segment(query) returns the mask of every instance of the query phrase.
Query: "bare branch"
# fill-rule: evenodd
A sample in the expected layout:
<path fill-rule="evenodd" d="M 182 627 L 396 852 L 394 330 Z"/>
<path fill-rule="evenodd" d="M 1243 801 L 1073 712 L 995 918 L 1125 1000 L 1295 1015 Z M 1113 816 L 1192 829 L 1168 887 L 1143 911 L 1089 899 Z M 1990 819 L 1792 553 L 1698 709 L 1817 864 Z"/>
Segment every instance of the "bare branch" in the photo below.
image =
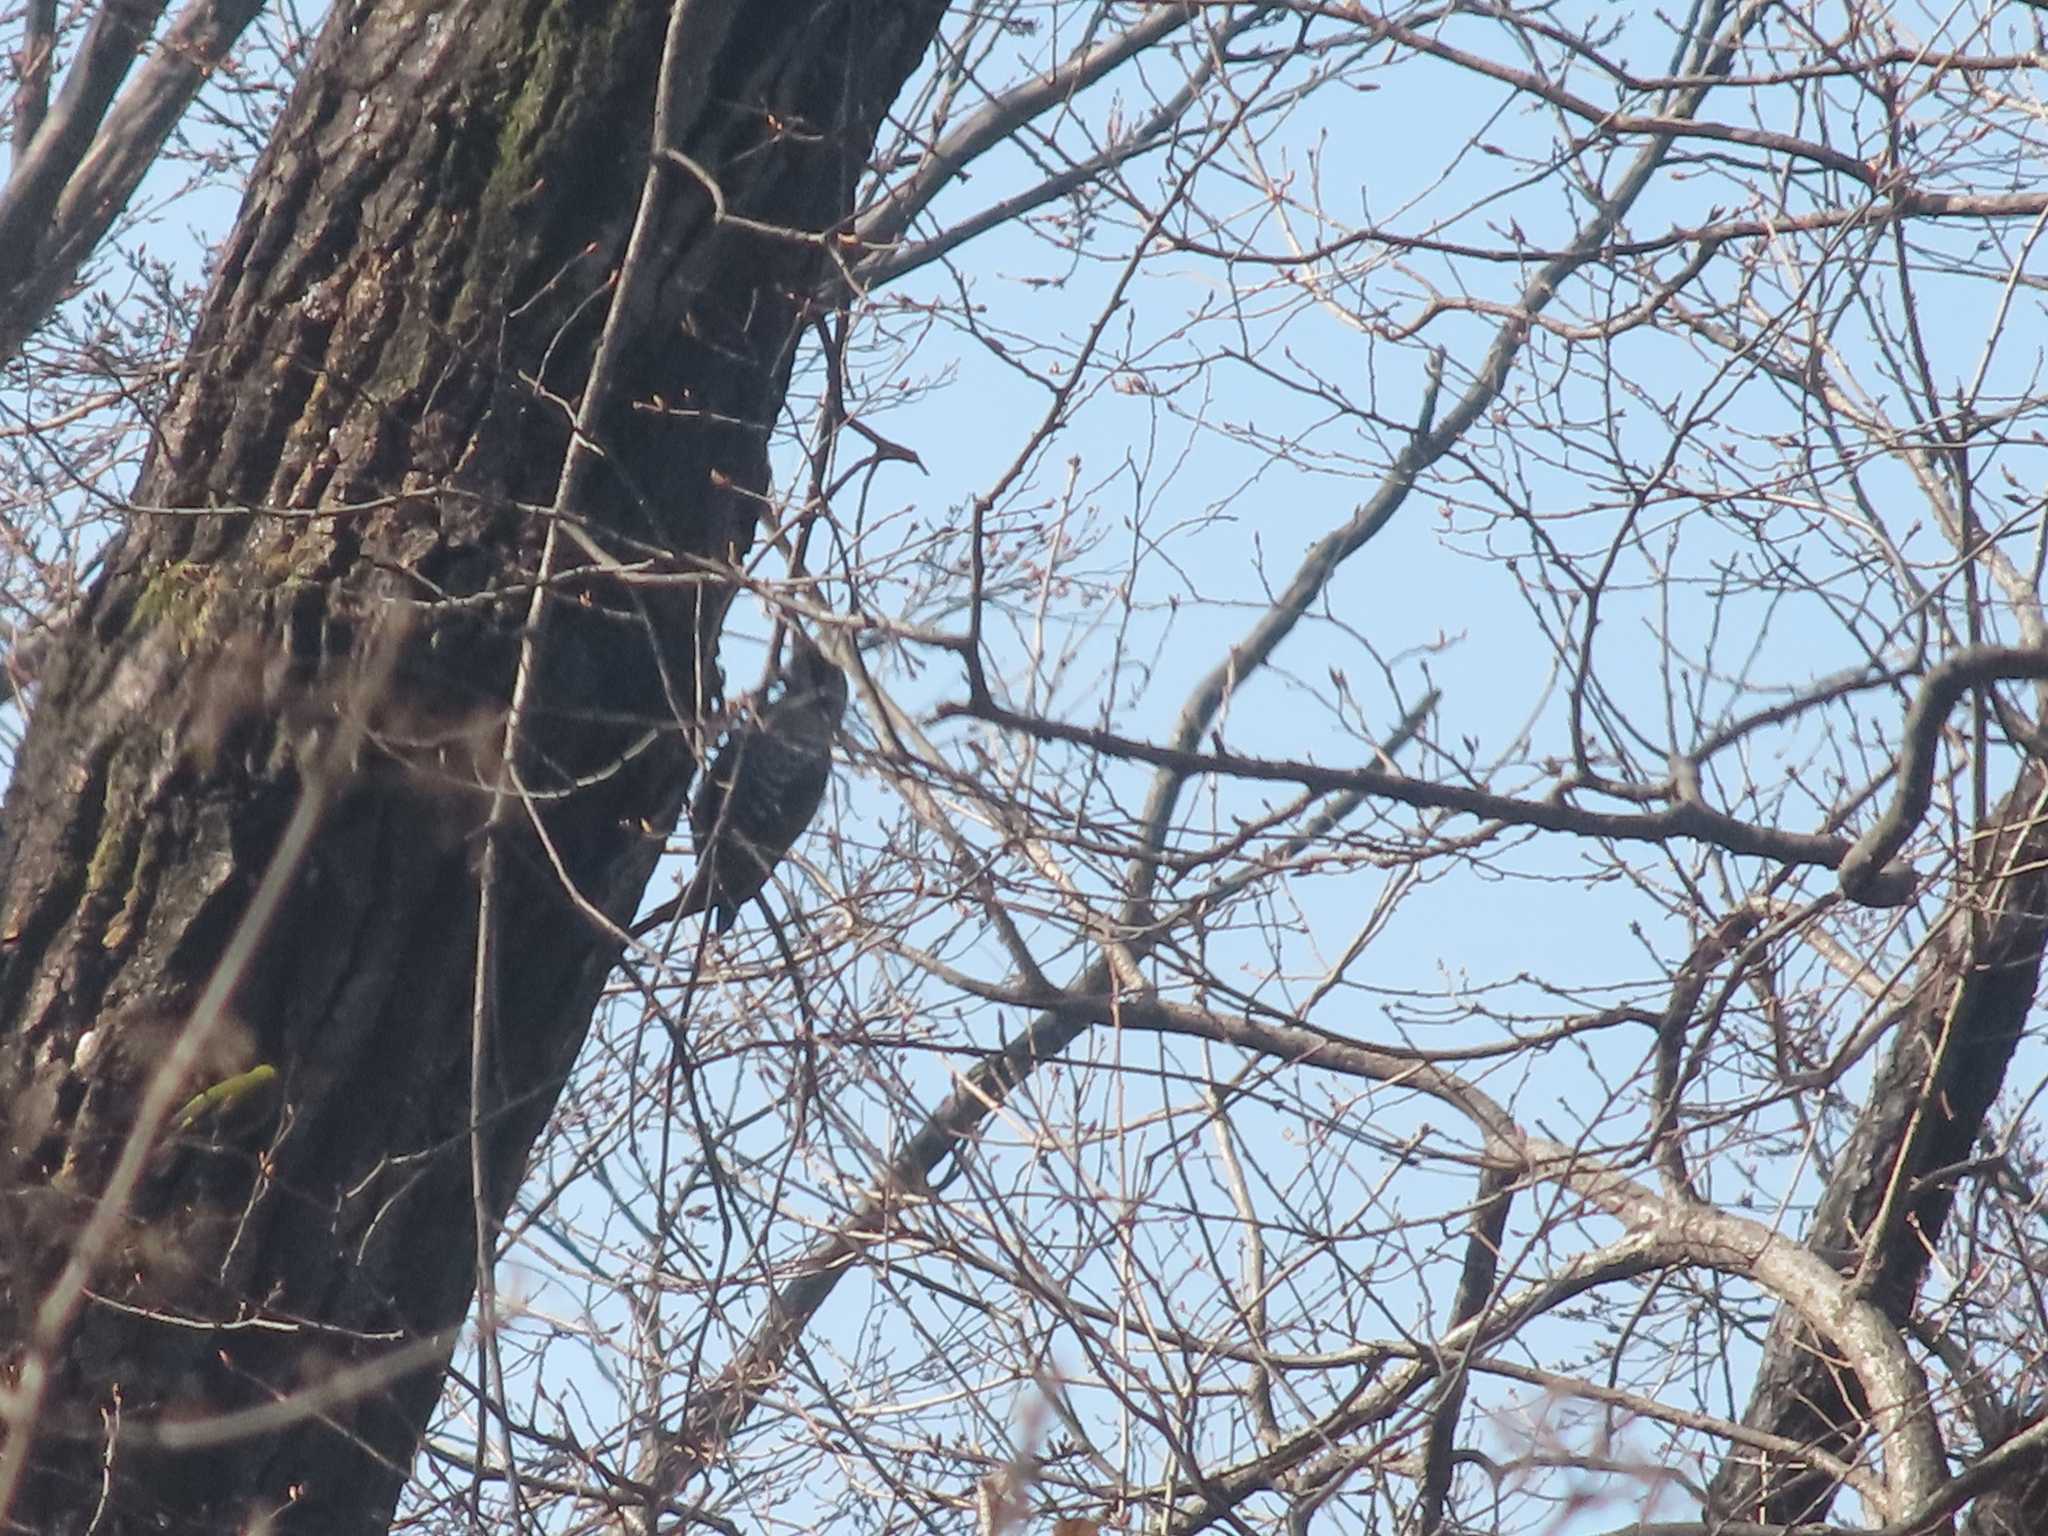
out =
<path fill-rule="evenodd" d="M 12 356 L 57 303 L 127 203 L 196 95 L 260 10 L 264 0 L 190 0 L 132 86 L 114 103 L 115 92 L 165 8 L 161 0 L 104 0 L 51 113 L 25 151 L 17 138 L 17 160 L 0 199 L 0 286 L 0 356 Z"/>
<path fill-rule="evenodd" d="M 2000 680 L 2048 678 L 2048 650 L 1979 645 L 1949 654 L 1928 671 L 1906 715 L 1898 765 L 1898 789 L 1891 803 L 1840 862 L 1840 885 L 1848 899 L 1867 902 L 1884 881 L 1882 873 L 1918 826 L 1930 806 L 1940 738 L 1948 713 L 1969 690 Z"/>

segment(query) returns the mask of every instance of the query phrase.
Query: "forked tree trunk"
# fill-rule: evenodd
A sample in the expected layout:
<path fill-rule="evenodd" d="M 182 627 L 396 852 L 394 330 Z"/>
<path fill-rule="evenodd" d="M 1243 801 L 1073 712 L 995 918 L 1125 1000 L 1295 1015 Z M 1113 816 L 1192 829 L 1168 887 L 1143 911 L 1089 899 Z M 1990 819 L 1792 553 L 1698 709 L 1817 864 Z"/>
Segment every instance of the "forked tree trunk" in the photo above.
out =
<path fill-rule="evenodd" d="M 120 1154 L 139 1096 L 221 964 L 313 768 L 364 707 L 371 737 L 338 787 L 191 1089 L 264 1063 L 281 1074 L 281 1104 L 259 1134 L 165 1139 L 57 1352 L 12 1522 L 37 1530 L 225 1531 L 269 1515 L 284 1529 L 356 1531 L 386 1524 L 440 1385 L 439 1361 L 389 1389 L 207 1448 L 167 1449 L 159 1430 L 277 1401 L 462 1320 L 476 1280 L 469 1118 L 480 852 L 532 582 L 577 400 L 642 186 L 670 0 L 355 0 L 338 6 L 255 178 L 134 501 L 140 505 L 44 680 L 5 809 L 0 888 L 1 1323 L 12 1380 L 31 1365 L 34 1319 Z M 688 0 L 685 69 L 655 311 L 624 356 L 539 661 L 518 766 L 533 802 L 503 829 L 495 1007 L 486 1042 L 483 1208 L 504 1213 L 619 951 L 603 920 L 630 916 L 685 789 L 726 588 L 703 570 L 747 548 L 767 476 L 766 435 L 832 254 L 827 233 L 843 219 L 881 116 L 936 29 L 941 0 Z M 379 653 L 396 664 L 373 700 L 366 690 Z M 590 550 L 634 567 L 629 585 Z"/>
<path fill-rule="evenodd" d="M 1953 899 L 1914 991 L 1904 1004 L 1862 1114 L 1818 1205 L 1806 1239 L 1816 1249 L 1855 1255 L 1864 1292 L 1902 1329 L 1913 1316 L 1952 1207 L 2033 1006 L 2048 932 L 2048 771 L 2033 764 L 1975 838 L 1966 881 Z M 1863 1440 L 1870 1406 L 1824 1345 L 1786 1313 L 1772 1325 L 1744 1423 L 1847 1460 Z M 1712 1484 L 1713 1512 L 1725 1519 L 1785 1525 L 1826 1520 L 1839 1485 L 1804 1463 L 1743 1449 L 1724 1462 Z M 1971 1513 L 1972 1536 L 2011 1536 L 2043 1527 L 2015 1512 L 2048 1513 L 2048 1465 L 2013 1471 Z"/>

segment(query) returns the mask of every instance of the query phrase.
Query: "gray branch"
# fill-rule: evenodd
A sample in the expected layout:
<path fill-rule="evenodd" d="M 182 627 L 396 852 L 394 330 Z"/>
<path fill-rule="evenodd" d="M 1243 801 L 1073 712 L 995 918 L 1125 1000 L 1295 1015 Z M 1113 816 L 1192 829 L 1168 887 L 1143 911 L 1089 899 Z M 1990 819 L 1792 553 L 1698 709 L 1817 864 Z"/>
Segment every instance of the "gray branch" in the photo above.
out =
<path fill-rule="evenodd" d="M 1930 809 L 1940 736 L 1949 710 L 1972 688 L 2003 680 L 2048 679 L 2048 649 L 1982 645 L 1966 648 L 1944 658 L 1927 673 L 1905 719 L 1895 799 L 1839 862 L 1839 886 L 1848 899 L 1869 904 L 1887 904 L 1872 898 L 1896 872 L 1886 869 Z"/>
<path fill-rule="evenodd" d="M 32 143 L 15 145 L 19 157 L 0 197 L 0 352 L 0 358 L 11 357 L 76 281 L 78 271 L 126 205 L 192 100 L 262 7 L 262 0 L 195 0 L 180 14 L 132 86 L 115 102 L 115 95 L 166 7 L 160 0 L 109 0 L 93 23 Z"/>

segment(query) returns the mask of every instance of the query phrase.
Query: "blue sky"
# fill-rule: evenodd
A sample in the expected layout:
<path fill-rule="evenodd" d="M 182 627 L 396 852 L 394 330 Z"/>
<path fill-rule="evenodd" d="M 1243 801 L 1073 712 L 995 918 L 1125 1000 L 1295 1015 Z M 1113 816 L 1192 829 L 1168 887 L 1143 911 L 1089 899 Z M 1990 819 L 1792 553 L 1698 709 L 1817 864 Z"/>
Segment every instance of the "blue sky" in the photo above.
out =
<path fill-rule="evenodd" d="M 1801 404 L 1700 342 L 1640 329 L 1560 370 L 1561 342 L 1509 386 L 1497 427 L 1477 434 L 1470 459 L 1420 489 L 1225 715 L 1222 741 L 1240 752 L 1341 763 L 1370 761 L 1368 742 L 1433 685 L 1443 694 L 1430 733 L 1447 751 L 1510 758 L 1500 784 L 1542 795 L 1548 760 L 1566 752 L 1559 675 L 1523 592 L 1546 575 L 1528 532 L 1538 524 L 1580 560 L 1614 543 L 1619 571 L 1604 596 L 1599 675 L 1650 734 L 1627 745 L 1638 771 L 1723 723 L 1901 641 L 1897 615 L 1856 610 L 1867 580 L 1826 519 L 1855 500 L 1840 466 L 1788 478 L 1774 437 L 1802 423 Z M 1032 707 L 1056 718 L 1164 740 L 1188 690 L 1247 628 L 1308 547 L 1367 497 L 1416 412 L 1430 346 L 1444 348 L 1449 403 L 1493 333 L 1492 317 L 1448 314 L 1411 347 L 1371 333 L 1372 322 L 1414 318 L 1426 292 L 1509 303 L 1527 268 L 1384 250 L 1368 240 L 1318 276 L 1320 303 L 1266 262 L 1231 267 L 1183 249 L 1148 256 L 1093 361 L 1096 383 L 988 514 L 1012 548 L 1092 536 L 1070 595 L 990 628 L 992 663 Z M 1642 887 L 1575 840 L 1538 833 L 1486 851 L 1489 864 L 1438 860 L 1411 886 L 1396 863 L 1289 879 L 1270 926 L 1216 935 L 1205 956 L 1216 976 L 1273 1000 L 1303 996 L 1384 898 L 1390 908 L 1318 1021 L 1367 1039 L 1461 1048 L 1498 1035 L 1502 1016 L 1570 1011 L 1560 994 L 1655 1005 L 1696 933 L 1675 914 L 1683 873 L 1731 903 L 1759 867 L 1690 848 L 1620 850 L 1648 874 Z M 886 338 L 861 359 L 855 396 L 877 402 L 870 424 L 917 451 L 925 469 L 885 465 L 857 509 L 879 561 L 896 530 L 945 542 L 1025 446 L 1120 275 L 1129 234 L 1103 234 L 1104 255 L 1081 255 L 1013 225 L 877 296 Z M 1287 221 L 1305 246 L 1350 219 L 1498 250 L 1560 242 L 1585 208 L 1513 158 L 1543 155 L 1551 125 L 1461 72 L 1414 59 L 1299 102 L 1259 149 L 1269 182 L 1318 190 L 1329 225 L 1220 173 L 1221 230 L 1275 251 Z M 1048 1186 L 1030 1203 L 1031 1124 L 1072 1128 L 1077 1180 L 1195 1202 L 1224 1233 L 1218 1166 L 1186 1159 L 1188 1079 L 1240 1065 L 1226 1053 L 1100 1036 L 983 1153 L 1048 1251 L 1084 1252 L 1110 1234 Z M 1440 1107 L 1330 1081 L 1333 1120 L 1378 1149 L 1334 1177 L 1356 1179 L 1358 1255 L 1386 1231 L 1439 1232 L 1430 1258 L 1370 1286 L 1389 1333 L 1439 1326 L 1469 1175 L 1448 1163 L 1411 1171 L 1378 1195 L 1364 1173 L 1426 1127 L 1457 1143 Z M 1635 1030 L 1606 1033 L 1477 1074 L 1529 1123 L 1565 1140 L 1607 1141 L 1633 1126 L 1648 1038 Z M 1812 830 L 1833 772 L 1863 769 L 1806 721 L 1755 737 L 1716 763 L 1712 791 L 1739 796 L 1739 767 L 1770 797 L 1736 812 Z M 910 1357 L 960 1316 L 863 1278 L 837 1296 L 819 1339 L 847 1360 Z M 948 1062 L 910 1053 L 840 1067 L 838 1110 L 883 1148 L 946 1088 Z M 1221 1285 L 1199 1227 L 1167 1225 L 1145 1237 L 1151 1263 L 1185 1278 L 1149 1302 L 1102 1262 L 1080 1265 L 1069 1283 L 1109 1309 L 1184 1302 L 1215 1322 Z M 1756 1112 L 1745 1125 L 1776 1136 L 1701 1172 L 1709 1190 L 1749 1203 L 1811 1197 L 1815 1166 L 1789 1113 Z M 1970 384 L 2000 288 L 1954 277 L 1918 294 L 1944 387 Z M 1706 222 L 1730 205 L 1736 173 L 1708 158 L 1659 182 L 1630 218 L 1632 234 Z M 1642 1296 L 1621 1288 L 1528 1330 L 1522 1352 L 1549 1366 L 1598 1352 Z M 1234 1117 L 1279 1188 L 1318 1178 L 1316 1142 L 1296 1109 L 1251 1105 Z M 1516 1266 L 1528 1275 L 1611 1229 L 1536 1195 L 1518 1222 Z M 1817 585 L 1743 593 L 1769 548 L 1699 505 L 1713 493 L 1749 502 Z M 1556 1426 L 1574 1413 L 1526 1389 L 1487 1388 L 1500 1417 L 1478 1439 L 1502 1456 L 1528 1450 L 1531 1420 Z M 2031 389 L 2041 330 L 2031 310 L 2009 327 L 1980 384 L 1987 397 Z M 1190 831 L 1225 827 L 1278 798 L 1258 788 L 1201 783 L 1183 802 Z M 1003 197 L 1033 174 L 1022 159 L 995 157 L 934 211 L 936 222 Z M 960 697 L 958 666 L 943 656 L 882 674 L 915 710 Z M 1896 293 L 1841 293 L 1829 342 L 1867 376 L 1860 299 L 1883 321 Z M 840 789 L 840 827 L 889 817 L 892 800 L 855 754 Z M 1019 1020 L 999 1009 L 949 1007 L 940 988 L 929 1023 L 986 1047 Z M 1558 1529 L 1602 1529 L 1648 1484 L 1624 1474 Z M 1099 812 L 1135 812 L 1146 774 L 1111 764 L 1088 792 Z M 1857 489 L 1887 506 L 1914 491 L 1902 468 L 1876 457 L 1857 465 Z M 1829 717 L 1888 740 L 1903 700 L 1881 693 Z M 945 923 L 953 960 L 1000 979 L 1008 965 L 992 943 Z M 1073 1345 L 1055 1351 L 1078 1401 L 1119 1422 Z M 1629 1381 L 1680 1368 L 1645 1326 L 1622 1370 Z M 1582 323 L 1620 306 L 1576 279 L 1553 312 Z M 1772 303 L 1807 279 L 1766 262 L 1754 286 Z M 1615 465 L 1684 492 L 1636 504 Z M 967 1412 L 1028 1422 L 1031 1388 Z M 1494 521 L 1490 485 L 1505 485 L 1538 516 Z M 1622 1429 L 1617 1455 L 1659 1460 L 1659 1438 Z M 2003 446 L 2018 483 L 2039 471 L 2037 446 Z M 1819 1027 L 1840 1040 L 1862 1015 L 1852 995 Z M 1159 196 L 1166 177 L 1155 160 L 1128 173 L 1142 197 Z M 1027 685 L 1033 654 L 1066 643 L 1072 655 Z M 1077 104 L 1074 117 L 1102 125 L 1119 109 L 1105 99 Z M 967 300 L 981 335 L 930 314 Z M 1742 1393 L 1744 1349 L 1737 1343 L 1717 1361 Z M 1937 556 L 1926 526 L 1902 540 L 1908 556 Z M 1437 775 L 1456 768 L 1412 750 L 1403 765 Z M 919 572 L 871 586 L 881 608 Z M 971 729 L 950 721 L 932 734 L 955 749 Z M 1311 1319 L 1326 1273 L 1295 1295 Z M 1668 453 L 1680 467 L 1666 482 L 1647 473 Z M 1123 1126 L 1107 1148 L 1085 1128 Z M 1638 67 L 1662 68 L 1652 36 Z"/>
<path fill-rule="evenodd" d="M 1189 690 L 1249 627 L 1307 549 L 1371 495 L 1417 414 L 1432 350 L 1442 349 L 1447 410 L 1497 329 L 1497 315 L 1452 311 L 1404 338 L 1431 293 L 1463 303 L 1512 304 L 1540 251 L 1568 238 L 1587 205 L 1549 168 L 1558 125 L 1493 81 L 1384 49 L 1237 135 L 1198 182 L 1191 242 L 1149 252 L 1107 326 L 1075 408 L 988 510 L 1013 602 L 989 633 L 990 663 L 1019 703 L 1058 719 L 1163 741 Z M 1898 459 L 1861 450 L 1797 473 L 1808 407 L 1781 385 L 1700 339 L 1640 328 L 1607 344 L 1542 336 L 1467 449 L 1422 484 L 1223 717 L 1222 744 L 1249 755 L 1361 764 L 1406 706 L 1439 689 L 1428 737 L 1401 765 L 1436 778 L 1499 766 L 1494 787 L 1541 797 L 1570 751 L 1554 626 L 1575 610 L 1565 573 L 1613 551 L 1599 630 L 1599 679 L 1640 734 L 1616 734 L 1630 774 L 1658 776 L 1664 751 L 1912 637 L 1917 617 L 1845 525 L 1864 502 L 1897 519 L 1898 546 L 1940 582 L 1940 541 Z M 1304 1000 L 1361 932 L 1370 938 L 1314 1021 L 1365 1039 L 1439 1050 L 1499 1037 L 1504 1020 L 1659 999 L 1696 933 L 1683 881 L 1725 907 L 1760 870 L 1688 847 L 1619 849 L 1644 874 L 1626 879 L 1608 851 L 1544 833 L 1409 864 L 1410 812 L 1374 807 L 1353 822 L 1384 839 L 1382 855 L 1288 878 L 1269 905 L 1212 934 L 1203 957 L 1216 979 L 1276 1005 Z M 1114 197 L 1032 228 L 1005 225 L 873 297 L 850 392 L 870 425 L 918 453 L 844 493 L 832 509 L 875 612 L 956 624 L 962 528 L 1027 443 L 1122 274 L 1136 215 Z M 1148 1294 L 1096 1251 L 1114 1223 L 1069 1197 L 1076 1187 L 1188 1202 L 1205 1220 L 1145 1229 L 1141 1243 L 1168 1283 L 1149 1302 L 1181 1301 L 1222 1327 L 1230 1227 L 1221 1163 L 1189 1152 L 1192 1084 L 1241 1067 L 1228 1053 L 1103 1033 L 1031 1090 L 1029 1114 L 994 1132 L 984 1162 L 1022 1233 L 1075 1258 L 1071 1286 L 1114 1310 Z M 1371 1282 L 1386 1334 L 1438 1326 L 1470 1176 L 1448 1153 L 1470 1139 L 1439 1107 L 1346 1081 L 1283 1079 L 1233 1112 L 1241 1139 L 1276 1189 L 1328 1182 L 1352 1224 L 1291 1292 L 1304 1334 L 1318 1326 L 1342 1264 L 1407 1244 L 1414 1266 Z M 815 1216 L 946 1089 L 952 1070 L 1020 1022 L 874 953 L 820 991 L 872 1033 L 895 998 L 917 999 L 943 1053 L 858 1044 L 825 1054 L 823 1130 L 796 1155 L 788 1208 Z M 1997 282 L 1998 262 L 2037 274 L 2039 261 L 1961 224 L 1915 231 L 1931 250 L 1984 259 L 1992 276 L 1929 278 L 1914 294 L 1936 377 L 1990 406 L 2037 391 L 2043 329 L 2032 289 Z M 1707 790 L 1740 815 L 1811 831 L 1839 773 L 1855 778 L 1888 751 L 1903 700 L 1878 692 L 1751 738 L 1713 763 Z M 1750 315 L 1827 316 L 1823 341 L 1898 419 L 1915 405 L 1876 365 L 1871 336 L 1900 320 L 1902 295 L 1853 229 L 1828 264 L 1794 241 L 1737 281 L 1730 262 L 1693 288 Z M 1568 1141 L 1638 1130 L 1646 1031 L 1604 1032 L 1476 1073 L 1530 1124 Z M 928 726 L 951 762 L 1014 771 L 1044 819 L 1134 816 L 1148 774 L 1126 764 L 1061 778 L 1067 760 L 953 721 Z M 972 1312 L 889 1297 L 886 1273 L 848 1284 L 815 1343 L 821 1357 L 912 1362 Z M 879 840 L 907 836 L 866 716 L 854 723 L 831 825 L 805 851 L 846 887 Z M 705 1076 L 704 1094 L 734 1118 L 777 1106 L 790 1090 L 779 1059 L 749 1034 L 749 992 L 719 986 L 698 999 L 693 1032 L 743 1053 Z M 1693 148 L 1635 205 L 1627 233 L 1642 238 L 1740 212 L 1751 178 L 1734 152 Z M 1845 84 L 1809 117 L 1783 92 L 1740 93 L 1714 107 L 1726 120 L 1871 149 L 1869 101 Z M 628 1302 L 608 1277 L 565 1274 L 545 1243 L 515 1259 L 507 1284 L 539 1309 L 625 1329 Z M 1648 1302 L 1617 1289 L 1524 1335 L 1528 1355 L 1552 1364 L 1600 1349 L 1611 1313 Z M 879 647 L 876 675 L 919 716 L 962 695 L 956 660 Z M 1187 840 L 1220 835 L 1285 798 L 1265 788 L 1203 780 L 1182 802 Z M 1130 75 L 1041 125 L 1070 150 L 1141 114 L 1149 98 Z M 175 205 L 147 237 L 152 253 L 191 269 L 232 211 L 218 195 Z M 913 929 L 981 976 L 1004 979 L 1009 960 L 957 905 L 934 902 Z M 1727 1190 L 1812 1191 L 1812 1163 L 1793 1138 L 1704 1177 Z M 1645 74 L 1667 67 L 1665 24 L 1630 6 L 1584 6 L 1572 18 L 1622 29 L 1608 49 Z M 662 1071 L 630 1010 L 610 1019 L 576 1092 L 619 1096 L 607 1067 Z M 2032 424 L 1997 446 L 1986 498 L 2008 487 L 2031 538 L 2044 454 Z M 992 155 L 932 210 L 941 225 L 1030 184 L 1033 157 Z M 603 1343 L 567 1369 L 588 1432 L 620 1422 Z M 1510 1455 L 1557 1406 L 1519 1389 L 1488 1389 L 1506 1416 L 1481 1441 Z M 1602 1224 L 1544 1226 L 1547 1195 L 1527 1201 L 1518 1231 L 1531 1272 Z M 1634 302 L 1595 271 L 1569 281 L 1552 315 L 1583 325 Z M 1129 1427 L 1070 1338 L 1054 1360 L 1107 1437 Z M 660 1135 L 621 1102 L 613 1186 L 629 1190 Z M 1362 237 L 1325 262 L 1285 257 L 1364 226 L 1496 254 L 1484 260 Z M 934 1422 L 1025 1421 L 1029 1391 L 1005 1382 L 996 1401 L 934 1410 Z M 726 1150 L 771 1169 L 789 1150 L 780 1119 L 734 1132 Z M 1125 171 L 1135 201 L 1151 206 L 1189 162 L 1154 154 Z M 623 1232 L 606 1191 L 584 1183 L 560 1207 L 562 1219 Z M 765 624 L 743 614 L 725 654 L 735 686 L 754 676 Z M 1452 42 L 1519 64 L 1493 25 L 1468 16 L 1444 28 Z M 1893 957 L 1917 935 L 1851 919 L 1842 931 Z M 1037 1183 L 1032 1127 L 1066 1138 L 1068 1161 Z M 1104 892 L 1117 861 L 1066 852 L 1084 890 Z M 1400 1147 L 1433 1127 L 1446 1156 L 1402 1170 Z M 1269 259 L 1227 264 L 1195 246 L 1248 241 Z M 1851 999 L 1813 1026 L 1838 1042 L 1861 1015 Z M 1620 1515 L 1598 1503 L 1550 1529 L 1600 1530 Z M 801 367 L 789 419 L 805 428 L 816 372 Z M 1646 1327 L 1625 1368 L 1647 1378 L 1660 1367 Z M 820 1510 L 842 1508 L 858 1468 L 814 1492 Z M 783 440 L 778 483 L 804 482 L 793 438 Z M 1056 18 L 1017 50 L 1067 48 Z M 1759 1111 L 1744 1124 L 1790 1135 L 1790 1111 Z M 1156 1444 L 1132 1450 L 1134 1481 L 1159 1473 Z M 1597 101 L 1612 87 L 1588 69 L 1567 82 Z M 1785 195 L 1796 208 L 1828 190 L 1795 177 Z M 1278 1098 L 1283 1088 L 1324 1104 L 1320 1118 Z M 1324 1151 L 1331 1125 L 1356 1139 L 1341 1156 Z M 1057 537 L 1086 551 L 1051 572 Z M 708 1245 L 709 1216 L 678 1228 Z"/>

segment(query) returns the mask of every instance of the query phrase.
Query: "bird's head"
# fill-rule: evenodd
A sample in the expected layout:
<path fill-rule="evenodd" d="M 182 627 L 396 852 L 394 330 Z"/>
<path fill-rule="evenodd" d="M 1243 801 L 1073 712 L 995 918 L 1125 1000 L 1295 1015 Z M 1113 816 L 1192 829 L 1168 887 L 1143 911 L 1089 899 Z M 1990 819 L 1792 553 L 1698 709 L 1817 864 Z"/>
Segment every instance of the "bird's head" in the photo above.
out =
<path fill-rule="evenodd" d="M 792 700 L 803 699 L 836 723 L 842 717 L 848 696 L 848 684 L 844 673 L 803 633 L 792 630 L 792 646 L 786 669 L 786 696 Z"/>

